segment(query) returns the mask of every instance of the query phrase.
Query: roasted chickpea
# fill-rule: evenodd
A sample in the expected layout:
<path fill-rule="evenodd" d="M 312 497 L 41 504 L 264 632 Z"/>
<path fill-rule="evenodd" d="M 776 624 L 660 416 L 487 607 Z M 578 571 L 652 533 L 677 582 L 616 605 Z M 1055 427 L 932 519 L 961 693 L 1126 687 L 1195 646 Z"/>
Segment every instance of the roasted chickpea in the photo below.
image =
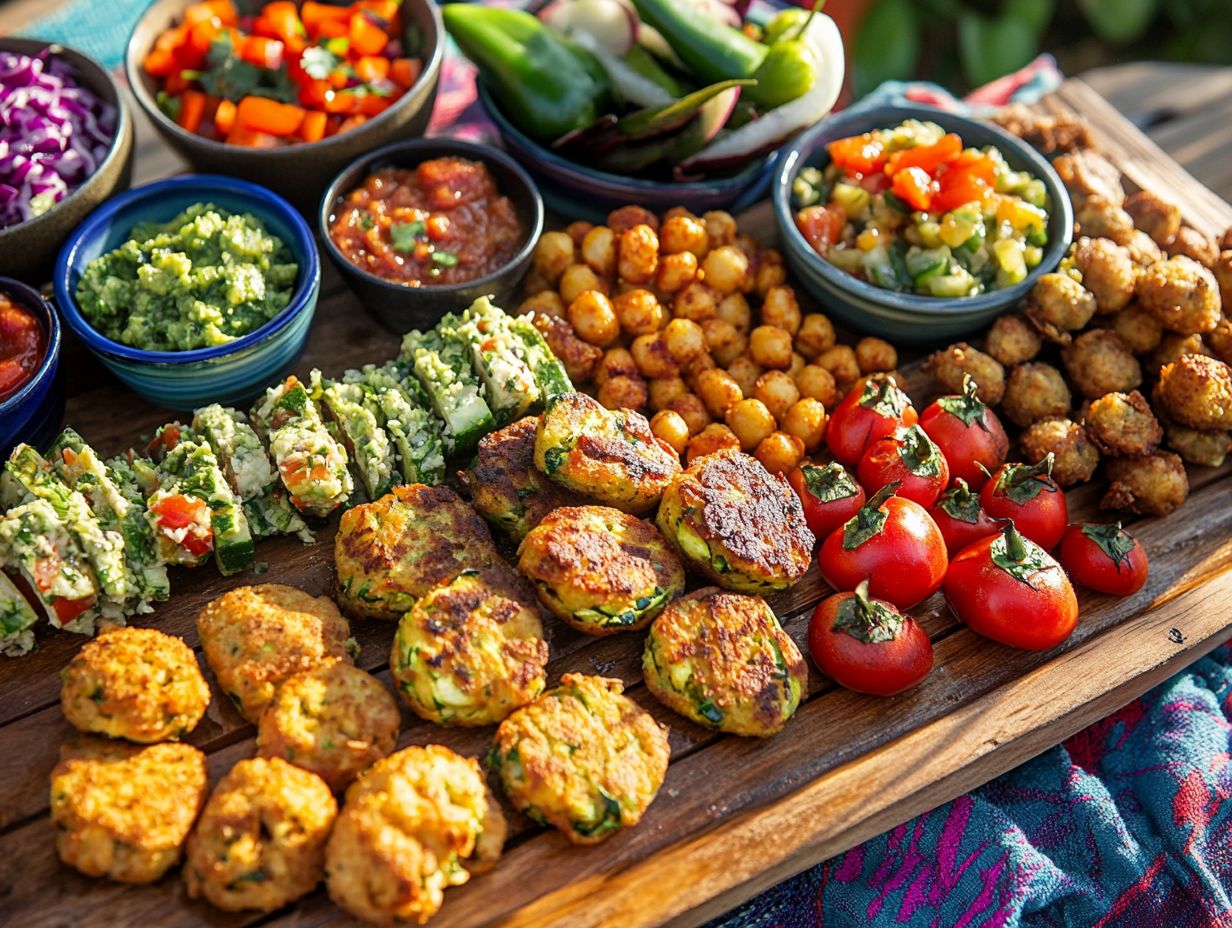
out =
<path fill-rule="evenodd" d="M 553 284 L 547 280 L 532 267 L 527 273 L 523 281 L 522 288 L 525 297 L 529 298 L 546 291 L 554 291 Z"/>
<path fill-rule="evenodd" d="M 726 371 L 718 369 L 701 372 L 696 379 L 696 391 L 710 414 L 716 418 L 723 419 L 730 408 L 744 398 L 744 392 L 734 378 Z"/>
<path fill-rule="evenodd" d="M 855 345 L 855 353 L 861 373 L 867 373 L 889 371 L 895 369 L 898 364 L 897 351 L 890 343 L 882 339 L 874 337 L 864 337 Z"/>
<path fill-rule="evenodd" d="M 614 341 L 620 335 L 620 325 L 613 305 L 609 298 L 599 291 L 587 290 L 578 295 L 570 304 L 568 310 L 568 320 L 580 338 L 592 344 L 602 347 Z"/>
<path fill-rule="evenodd" d="M 849 345 L 836 345 L 821 353 L 815 360 L 815 364 L 829 371 L 832 375 L 840 390 L 847 390 L 860 376 L 860 369 L 855 352 Z"/>
<path fill-rule="evenodd" d="M 749 337 L 749 353 L 752 360 L 763 367 L 781 369 L 790 367 L 792 351 L 792 339 L 790 333 L 780 327 L 769 325 L 761 325 L 752 330 Z"/>
<path fill-rule="evenodd" d="M 637 224 L 619 236 L 617 268 L 619 278 L 637 284 L 646 284 L 653 280 L 657 266 L 659 243 L 655 229 L 646 224 Z"/>
<path fill-rule="evenodd" d="M 793 404 L 779 421 L 782 430 L 800 439 L 806 452 L 812 452 L 819 447 L 824 438 L 827 421 L 827 415 L 824 405 L 817 399 L 810 397 L 803 397 Z"/>
<path fill-rule="evenodd" d="M 676 413 L 685 421 L 691 435 L 697 435 L 710 424 L 712 420 L 701 399 L 696 394 L 687 393 L 672 402 L 667 408 Z"/>
<path fill-rule="evenodd" d="M 576 220 L 568 225 L 565 230 L 578 248 L 580 246 L 586 234 L 594 226 L 591 222 L 583 220 Z"/>
<path fill-rule="evenodd" d="M 532 312 L 539 314 L 562 318 L 566 317 L 566 307 L 559 294 L 552 289 L 548 289 L 527 297 L 520 305 L 517 311 L 518 315 L 526 315 Z"/>
<path fill-rule="evenodd" d="M 612 304 L 621 330 L 630 335 L 641 335 L 656 332 L 662 327 L 665 313 L 663 308 L 654 294 L 647 290 L 636 288 L 618 295 Z"/>
<path fill-rule="evenodd" d="M 638 225 L 646 225 L 653 231 L 657 233 L 659 226 L 659 220 L 653 212 L 642 207 L 633 205 L 627 205 L 612 211 L 608 216 L 608 225 L 619 236 Z"/>
<path fill-rule="evenodd" d="M 1000 317 L 994 321 L 987 335 L 987 352 L 996 362 L 1009 367 L 1031 360 L 1038 354 L 1042 347 L 1042 339 L 1037 330 L 1020 313 Z"/>
<path fill-rule="evenodd" d="M 617 238 L 613 230 L 605 226 L 595 226 L 588 231 L 582 241 L 580 248 L 582 260 L 598 275 L 610 278 L 615 274 L 617 262 Z"/>
<path fill-rule="evenodd" d="M 800 399 L 800 392 L 791 376 L 786 372 L 779 370 L 768 370 L 759 377 L 754 386 L 753 397 L 760 399 L 776 420 L 781 420 L 789 409 Z"/>
<path fill-rule="evenodd" d="M 678 364 L 683 364 L 707 350 L 707 345 L 702 327 L 697 322 L 684 318 L 673 318 L 663 330 L 663 338 L 672 357 Z"/>
<path fill-rule="evenodd" d="M 631 342 L 630 351 L 642 376 L 651 379 L 657 379 L 675 376 L 679 373 L 679 366 L 672 357 L 661 333 L 638 336 Z"/>
<path fill-rule="evenodd" d="M 564 270 L 575 262 L 575 248 L 573 239 L 566 232 L 551 231 L 543 233 L 536 245 L 532 259 L 532 266 L 544 279 L 554 284 L 558 282 Z"/>
<path fill-rule="evenodd" d="M 660 229 L 660 248 L 663 255 L 672 255 L 684 253 L 690 253 L 699 260 L 705 257 L 710 248 L 709 237 L 704 223 L 695 216 L 677 215 L 665 219 Z"/>
<path fill-rule="evenodd" d="M 774 249 L 766 249 L 758 253 L 754 277 L 754 287 L 756 292 L 764 296 L 772 288 L 783 284 L 786 279 L 786 271 L 781 253 Z"/>
<path fill-rule="evenodd" d="M 727 363 L 744 352 L 747 347 L 747 340 L 729 323 L 721 319 L 716 318 L 705 320 L 701 325 L 708 350 L 719 364 Z"/>
<path fill-rule="evenodd" d="M 683 205 L 678 204 L 670 208 L 663 213 L 662 218 L 663 222 L 675 217 L 681 216 L 689 218 L 698 219 L 699 217 Z"/>
<path fill-rule="evenodd" d="M 794 379 L 797 374 L 808 364 L 805 358 L 797 352 L 793 351 L 791 361 L 787 369 L 787 373 Z"/>
<path fill-rule="evenodd" d="M 1121 311 L 1111 318 L 1111 328 L 1131 351 L 1140 355 L 1151 351 L 1158 346 L 1163 336 L 1163 325 L 1150 310 L 1135 300 Z"/>
<path fill-rule="evenodd" d="M 605 381 L 615 376 L 640 376 L 639 370 L 633 357 L 629 350 L 617 346 L 605 352 L 597 365 L 593 378 L 594 383 L 601 386 Z"/>
<path fill-rule="evenodd" d="M 681 367 L 682 374 L 687 382 L 695 383 L 697 377 L 705 371 L 713 369 L 717 366 L 713 358 L 710 353 L 706 352 L 699 355 Z"/>
<path fill-rule="evenodd" d="M 741 293 L 734 293 L 726 296 L 719 302 L 715 312 L 716 317 L 729 323 L 741 333 L 747 335 L 752 327 L 752 313 L 746 297 Z"/>
<path fill-rule="evenodd" d="M 836 345 L 836 334 L 832 323 L 826 315 L 819 313 L 811 313 L 803 317 L 800 327 L 796 335 L 796 349 L 807 359 L 814 359 L 823 352 L 828 350 Z"/>
<path fill-rule="evenodd" d="M 649 406 L 656 411 L 666 409 L 678 398 L 690 392 L 688 386 L 680 376 L 654 379 L 649 381 Z"/>
<path fill-rule="evenodd" d="M 696 278 L 699 266 L 697 257 L 688 251 L 661 256 L 656 270 L 655 283 L 657 290 L 666 295 L 675 294 L 691 284 Z"/>
<path fill-rule="evenodd" d="M 690 434 L 686 421 L 676 412 L 669 409 L 661 409 L 650 419 L 650 428 L 655 437 L 669 445 L 678 454 L 684 454 L 690 439 Z"/>
<path fill-rule="evenodd" d="M 725 418 L 726 423 L 739 440 L 743 450 L 750 453 L 760 442 L 774 432 L 776 427 L 775 419 L 761 400 L 751 397 L 742 400 L 731 407 L 728 411 Z"/>
<path fill-rule="evenodd" d="M 611 288 L 607 280 L 600 278 L 587 264 L 573 264 L 566 268 L 561 275 L 558 286 L 561 299 L 566 306 L 572 303 L 582 293 L 588 290 L 595 290 L 606 295 L 610 294 Z"/>
<path fill-rule="evenodd" d="M 702 432 L 690 439 L 688 443 L 686 461 L 691 464 L 696 458 L 726 450 L 740 450 L 741 444 L 738 438 L 727 425 L 720 423 L 711 423 Z"/>
<path fill-rule="evenodd" d="M 708 236 L 711 248 L 734 244 L 738 233 L 736 220 L 730 213 L 720 210 L 712 210 L 704 213 L 702 217 Z"/>
<path fill-rule="evenodd" d="M 618 375 L 608 379 L 599 387 L 597 395 L 599 402 L 609 409 L 629 408 L 639 410 L 646 406 L 648 399 L 648 389 L 646 381 L 640 376 Z"/>
<path fill-rule="evenodd" d="M 745 396 L 751 395 L 756 382 L 764 370 L 746 356 L 734 358 L 727 366 L 727 372 L 736 382 Z"/>
<path fill-rule="evenodd" d="M 788 286 L 774 286 L 766 292 L 761 310 L 761 318 L 763 323 L 780 327 L 795 337 L 801 326 L 802 316 L 794 290 Z"/>
<path fill-rule="evenodd" d="M 827 409 L 833 409 L 842 397 L 832 372 L 816 364 L 804 366 L 796 375 L 796 384 L 802 397 L 816 399 Z"/>
<path fill-rule="evenodd" d="M 739 291 L 745 277 L 749 271 L 749 263 L 747 255 L 734 245 L 725 245 L 709 250 L 702 263 L 702 270 L 706 284 L 721 294 L 728 294 Z"/>
<path fill-rule="evenodd" d="M 804 443 L 800 438 L 782 431 L 775 431 L 761 441 L 754 450 L 754 455 L 770 473 L 789 473 L 799 466 L 805 452 Z"/>
<path fill-rule="evenodd" d="M 672 301 L 672 310 L 673 316 L 700 322 L 716 316 L 718 303 L 718 293 L 701 280 L 694 280 L 676 293 Z"/>

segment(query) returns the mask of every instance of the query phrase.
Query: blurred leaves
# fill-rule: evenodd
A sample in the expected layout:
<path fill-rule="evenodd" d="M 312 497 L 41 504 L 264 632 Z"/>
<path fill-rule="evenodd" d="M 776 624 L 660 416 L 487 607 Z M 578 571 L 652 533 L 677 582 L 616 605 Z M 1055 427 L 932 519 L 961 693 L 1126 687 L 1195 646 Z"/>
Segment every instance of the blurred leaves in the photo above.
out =
<path fill-rule="evenodd" d="M 1155 16 L 1160 5 L 1159 0 L 1078 0 L 1078 5 L 1097 36 L 1104 41 L 1116 44 L 1124 44 L 1140 39 Z"/>
<path fill-rule="evenodd" d="M 854 78 L 854 89 L 857 96 L 863 96 L 887 80 L 908 79 L 914 75 L 919 57 L 920 32 L 916 7 L 910 0 L 878 0 L 868 11 L 856 38 L 854 58 L 857 63 Z"/>
<path fill-rule="evenodd" d="M 958 45 L 964 76 L 973 85 L 982 85 L 1028 64 L 1037 53 L 1039 46 L 1037 29 L 1031 22 L 1017 15 L 1006 14 L 994 19 L 965 11 L 958 18 Z"/>

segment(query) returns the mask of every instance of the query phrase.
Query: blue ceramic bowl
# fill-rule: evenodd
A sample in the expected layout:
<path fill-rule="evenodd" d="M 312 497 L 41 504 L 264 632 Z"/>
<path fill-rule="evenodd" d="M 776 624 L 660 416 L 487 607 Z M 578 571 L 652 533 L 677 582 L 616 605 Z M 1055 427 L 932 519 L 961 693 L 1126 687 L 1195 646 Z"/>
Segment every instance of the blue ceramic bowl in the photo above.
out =
<path fill-rule="evenodd" d="M 769 156 L 728 177 L 693 182 L 671 183 L 632 178 L 586 167 L 563 157 L 521 132 L 505 117 L 480 80 L 477 84 L 479 98 L 487 114 L 499 130 L 504 146 L 526 169 L 535 180 L 549 208 L 560 214 L 603 223 L 611 210 L 628 205 L 638 205 L 658 214 L 680 204 L 698 215 L 709 210 L 741 211 L 762 198 L 770 181 L 772 164 Z"/>
<path fill-rule="evenodd" d="M 831 117 L 806 132 L 780 152 L 773 169 L 772 200 L 788 263 L 807 291 L 832 314 L 855 329 L 902 341 L 927 342 L 950 340 L 977 331 L 1021 301 L 1042 275 L 1055 269 L 1071 245 L 1074 217 L 1068 193 L 1046 159 L 1025 143 L 994 125 L 929 107 L 888 105 L 860 109 Z M 824 147 L 831 141 L 876 129 L 893 127 L 907 119 L 929 120 L 961 136 L 966 146 L 996 146 L 1014 169 L 1027 171 L 1044 182 L 1051 201 L 1047 245 L 1042 262 L 1018 285 L 958 299 L 928 297 L 885 290 L 844 272 L 816 254 L 795 225 L 791 196 L 792 185 L 800 169 L 807 166 L 825 167 L 829 160 Z"/>
<path fill-rule="evenodd" d="M 6 459 L 13 447 L 22 441 L 41 449 L 49 445 L 62 421 L 64 409 L 63 380 L 59 365 L 61 342 L 61 328 L 56 312 L 35 289 L 10 278 L 0 276 L 0 292 L 6 295 L 15 303 L 32 312 L 43 326 L 47 345 L 45 356 L 33 376 L 14 394 L 0 404 L 0 459 Z"/>
<path fill-rule="evenodd" d="M 234 178 L 203 174 L 178 176 L 138 187 L 112 199 L 89 216 L 72 234 L 59 255 L 54 274 L 55 296 L 67 325 L 118 379 L 152 403 L 187 411 L 212 402 L 234 404 L 250 398 L 285 374 L 299 357 L 307 338 L 320 291 L 320 262 L 309 225 L 286 200 L 264 187 Z M 228 344 L 189 351 L 148 351 L 124 345 L 104 337 L 85 320 L 74 298 L 80 274 L 90 262 L 127 241 L 135 224 L 142 221 L 166 222 L 188 206 L 205 202 L 235 213 L 250 212 L 262 220 L 269 231 L 287 244 L 300 268 L 290 304 L 266 325 Z"/>

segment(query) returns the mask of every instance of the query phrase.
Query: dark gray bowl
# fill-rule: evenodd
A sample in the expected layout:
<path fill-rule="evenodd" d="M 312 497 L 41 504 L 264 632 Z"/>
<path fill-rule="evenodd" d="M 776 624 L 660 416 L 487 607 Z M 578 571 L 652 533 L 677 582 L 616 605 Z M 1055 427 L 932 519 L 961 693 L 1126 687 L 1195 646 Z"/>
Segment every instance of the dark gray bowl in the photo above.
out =
<path fill-rule="evenodd" d="M 415 84 L 391 107 L 359 127 L 316 142 L 266 149 L 236 147 L 187 132 L 163 113 L 156 103 L 157 83 L 142 67 L 143 59 L 159 35 L 182 18 L 183 11 L 196 0 L 157 0 L 140 18 L 128 42 L 125 64 L 126 74 L 136 100 L 163 139 L 199 171 L 232 175 L 261 184 L 283 195 L 308 216 L 317 204 L 320 189 L 347 163 L 362 154 L 394 140 L 422 136 L 430 120 L 443 58 L 444 28 L 435 0 L 404 0 L 403 9 L 409 23 L 416 25 L 423 35 L 423 70 Z M 241 13 L 256 12 L 264 0 L 237 0 Z"/>
<path fill-rule="evenodd" d="M 323 241 L 323 247 L 368 309 L 385 326 L 396 333 L 433 326 L 444 314 L 462 309 L 481 296 L 490 295 L 505 308 L 529 266 L 534 249 L 544 225 L 544 205 L 540 193 L 526 171 L 507 154 L 488 146 L 455 139 L 435 138 L 395 143 L 368 154 L 348 166 L 331 182 L 320 203 L 317 231 Z M 361 185 L 370 173 L 384 167 L 412 168 L 427 160 L 447 155 L 483 162 L 490 169 L 499 191 L 510 199 L 528 235 L 522 247 L 506 265 L 489 275 L 461 284 L 412 287 L 388 281 L 348 261 L 330 238 L 329 231 L 337 201 L 348 192 Z"/>
<path fill-rule="evenodd" d="M 48 279 L 58 251 L 70 232 L 92 211 L 115 192 L 127 189 L 130 183 L 133 151 L 133 128 L 129 105 L 110 74 L 91 58 L 71 48 L 36 39 L 0 37 L 0 49 L 32 56 L 51 45 L 58 50 L 54 53 L 75 67 L 82 84 L 99 97 L 117 108 L 117 129 L 110 148 L 96 172 L 72 193 L 41 216 L 0 230 L 0 275 L 10 276 L 36 284 Z"/>

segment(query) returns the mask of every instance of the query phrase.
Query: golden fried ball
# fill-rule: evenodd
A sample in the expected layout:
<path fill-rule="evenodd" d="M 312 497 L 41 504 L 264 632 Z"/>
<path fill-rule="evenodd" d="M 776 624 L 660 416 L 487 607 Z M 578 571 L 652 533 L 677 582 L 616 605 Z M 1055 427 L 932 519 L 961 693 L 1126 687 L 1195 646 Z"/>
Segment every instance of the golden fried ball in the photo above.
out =
<path fill-rule="evenodd" d="M 1017 366 L 1011 372 L 1005 387 L 1001 410 L 1011 421 L 1023 428 L 1043 418 L 1068 415 L 1072 405 L 1072 396 L 1060 372 L 1054 366 L 1041 362 L 1029 362 Z"/>
<path fill-rule="evenodd" d="M 1180 256 L 1156 263 L 1142 272 L 1138 285 L 1138 299 L 1168 330 L 1185 335 L 1212 331 L 1219 322 L 1222 306 L 1218 286 L 1211 272 L 1190 258 Z"/>
<path fill-rule="evenodd" d="M 799 437 L 777 429 L 759 443 L 754 451 L 754 456 L 769 472 L 777 474 L 789 473 L 799 466 L 805 453 L 804 443 Z"/>
<path fill-rule="evenodd" d="M 1163 430 L 1145 397 L 1135 389 L 1127 394 L 1118 392 L 1110 393 L 1091 402 L 1087 408 L 1084 421 L 1088 436 L 1099 451 L 1110 456 L 1141 456 L 1155 451 L 1163 437 Z"/>
<path fill-rule="evenodd" d="M 1067 344 L 1071 337 L 1071 332 L 1079 330 L 1086 326 L 1097 310 L 1096 297 L 1070 276 L 1062 273 L 1048 273 L 1040 278 L 1029 294 L 1026 315 L 1042 334 L 1051 341 Z"/>
<path fill-rule="evenodd" d="M 258 724 L 257 753 L 263 757 L 278 757 L 320 776 L 334 792 L 339 792 L 376 761 L 393 751 L 402 719 L 396 701 L 387 687 L 370 674 L 343 661 L 334 661 L 288 678 L 280 685 L 271 704 L 264 711 Z"/>
<path fill-rule="evenodd" d="M 1211 355 L 1205 345 L 1204 337 L 1198 334 L 1184 335 L 1173 332 L 1164 332 L 1158 345 L 1149 354 L 1146 361 L 1147 369 L 1156 371 L 1186 355 Z"/>
<path fill-rule="evenodd" d="M 807 666 L 795 642 L 784 632 L 771 609 L 761 597 L 722 592 L 708 587 L 675 602 L 653 623 L 646 640 L 643 657 L 643 672 L 648 689 L 666 706 L 701 725 L 737 735 L 767 737 L 782 730 L 799 705 L 807 684 Z"/>
<path fill-rule="evenodd" d="M 61 673 L 61 703 L 66 719 L 80 731 L 145 743 L 180 739 L 194 730 L 210 702 L 210 692 L 191 649 L 180 639 L 149 628 L 109 627 L 85 644 Z"/>
<path fill-rule="evenodd" d="M 1098 314 L 1108 314 L 1118 312 L 1126 306 L 1133 297 L 1137 281 L 1138 269 L 1126 249 L 1107 239 L 1096 239 L 1082 238 L 1077 244 L 1073 257 L 1074 265 L 1082 275 L 1082 284 L 1095 298 Z"/>
<path fill-rule="evenodd" d="M 894 370 L 898 365 L 898 358 L 896 349 L 888 342 L 882 339 L 874 337 L 864 337 L 858 341 L 855 347 L 855 353 L 860 371 L 864 374 Z"/>
<path fill-rule="evenodd" d="M 1232 369 L 1222 361 L 1199 355 L 1185 355 L 1161 369 L 1158 395 L 1169 417 L 1184 425 L 1201 430 L 1232 430 Z"/>
<path fill-rule="evenodd" d="M 671 446 L 679 454 L 684 454 L 691 436 L 688 425 L 678 412 L 668 409 L 661 409 L 651 418 L 650 423 L 651 430 L 655 437 Z"/>
<path fill-rule="evenodd" d="M 313 891 L 324 875 L 324 849 L 337 813 L 337 805 L 326 783 L 319 776 L 276 757 L 241 760 L 221 779 L 211 795 L 187 843 L 184 877 L 190 899 L 202 897 L 224 911 L 256 910 L 268 913 Z"/>
<path fill-rule="evenodd" d="M 622 828 L 636 825 L 656 796 L 666 774 L 670 751 L 666 730 L 623 693 L 620 680 L 566 673 L 557 687 L 511 715 L 498 728 L 489 757 L 513 806 L 534 820 L 553 825 L 575 844 L 595 844 Z"/>
<path fill-rule="evenodd" d="M 1177 453 L 1187 463 L 1214 468 L 1222 466 L 1228 453 L 1232 448 L 1232 434 L 1226 431 L 1200 431 L 1170 422 L 1166 429 L 1166 442 L 1169 448 Z"/>
<path fill-rule="evenodd" d="M 1167 245 L 1176 235 L 1181 227 L 1181 209 L 1176 205 L 1166 201 L 1150 191 L 1143 190 L 1137 192 L 1125 199 L 1124 207 L 1131 217 L 1136 228 L 1148 234 L 1155 243 L 1161 246 Z"/>
<path fill-rule="evenodd" d="M 1129 392 L 1142 384 L 1142 371 L 1139 362 L 1114 332 L 1107 329 L 1091 329 L 1078 336 L 1071 344 L 1062 349 L 1062 357 L 1070 381 L 1081 395 L 1093 399 L 1112 392 Z"/>
<path fill-rule="evenodd" d="M 751 451 L 775 430 L 776 424 L 775 418 L 761 400 L 750 397 L 737 402 L 729 408 L 725 418 L 726 424 L 736 436 L 744 450 Z"/>
<path fill-rule="evenodd" d="M 1076 205 L 1075 220 L 1082 234 L 1091 237 L 1105 237 L 1119 244 L 1126 244 L 1135 231 L 1132 217 L 1122 206 L 1118 198 L 1107 198 L 1097 193 L 1087 197 L 1080 205 Z"/>
<path fill-rule="evenodd" d="M 61 746 L 60 759 L 51 774 L 50 813 L 57 853 L 62 862 L 91 877 L 103 877 L 125 883 L 152 883 L 179 861 L 182 847 L 202 805 L 208 785 L 204 754 L 190 745 L 166 743 L 141 746 L 95 738 L 83 738 Z"/>
<path fill-rule="evenodd" d="M 1190 227 L 1182 226 L 1173 239 L 1164 246 L 1165 252 L 1170 256 L 1185 256 L 1208 268 L 1212 267 L 1218 259 L 1219 253 L 1214 241 L 1209 237 Z"/>
<path fill-rule="evenodd" d="M 996 361 L 1007 368 L 1031 360 L 1038 355 L 1042 347 L 1042 340 L 1037 330 L 1020 313 L 1000 317 L 994 321 L 987 334 L 987 353 Z"/>
<path fill-rule="evenodd" d="M 1151 237 L 1141 230 L 1135 229 L 1119 243 L 1124 248 L 1135 265 L 1139 268 L 1149 267 L 1159 261 L 1164 260 L 1165 256 L 1162 250 Z"/>
<path fill-rule="evenodd" d="M 1163 335 L 1163 325 L 1151 311 L 1135 300 L 1111 318 L 1109 325 L 1129 350 L 1138 355 L 1146 354 L 1154 349 L 1160 342 Z"/>
<path fill-rule="evenodd" d="M 1103 509 L 1121 510 L 1144 515 L 1166 516 L 1184 502 L 1188 495 L 1189 485 L 1183 462 L 1178 455 L 1168 452 L 1157 451 L 1149 455 L 1109 459 L 1106 471 L 1110 484 L 1100 504 Z"/>
<path fill-rule="evenodd" d="M 1062 487 L 1071 487 L 1091 480 L 1099 461 L 1099 454 L 1083 427 L 1065 417 L 1050 417 L 1038 420 L 1026 428 L 1020 438 L 1023 455 L 1029 463 L 1039 463 L 1050 453 L 1055 456 L 1051 476 Z"/>
<path fill-rule="evenodd" d="M 1222 307 L 1232 307 L 1232 250 L 1223 250 L 1210 267 L 1213 273 L 1220 291 Z"/>
<path fill-rule="evenodd" d="M 720 423 L 712 423 L 697 435 L 690 438 L 687 447 L 687 463 L 691 464 L 699 457 L 724 451 L 739 451 L 741 447 L 740 440 L 727 425 Z"/>
<path fill-rule="evenodd" d="M 960 342 L 930 356 L 924 364 L 924 372 L 931 375 L 945 394 L 962 395 L 964 391 L 964 378 L 969 377 L 977 386 L 977 396 L 986 404 L 994 406 L 1000 403 L 1006 391 L 1005 369 L 995 359 L 964 342 Z"/>
<path fill-rule="evenodd" d="M 827 417 L 826 409 L 820 400 L 810 397 L 803 397 L 790 407 L 780 423 L 782 430 L 800 439 L 806 452 L 816 451 L 824 439 Z"/>

